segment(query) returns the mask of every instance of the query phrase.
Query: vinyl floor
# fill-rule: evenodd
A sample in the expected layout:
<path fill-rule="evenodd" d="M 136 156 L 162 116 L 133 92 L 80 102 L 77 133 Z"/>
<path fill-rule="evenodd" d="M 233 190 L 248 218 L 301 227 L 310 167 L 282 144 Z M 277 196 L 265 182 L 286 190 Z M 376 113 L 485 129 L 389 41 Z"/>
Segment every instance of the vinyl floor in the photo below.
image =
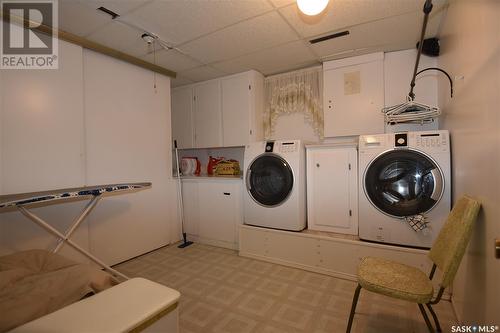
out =
<path fill-rule="evenodd" d="M 279 332 L 287 333 L 302 332 L 345 332 L 353 294 L 356 286 L 355 282 L 238 256 L 236 251 L 199 244 L 194 244 L 181 250 L 174 245 L 168 246 L 116 266 L 116 269 L 132 277 L 144 277 L 180 291 L 182 295 L 179 307 L 181 333 L 207 332 L 254 333 Z M 401 332 L 428 332 L 425 324 L 416 304 L 389 298 L 362 290 L 356 313 L 352 332 L 371 332 L 378 333 Z M 442 324 L 443 332 L 451 332 L 450 325 L 457 325 L 450 301 L 441 301 L 435 308 Z"/>

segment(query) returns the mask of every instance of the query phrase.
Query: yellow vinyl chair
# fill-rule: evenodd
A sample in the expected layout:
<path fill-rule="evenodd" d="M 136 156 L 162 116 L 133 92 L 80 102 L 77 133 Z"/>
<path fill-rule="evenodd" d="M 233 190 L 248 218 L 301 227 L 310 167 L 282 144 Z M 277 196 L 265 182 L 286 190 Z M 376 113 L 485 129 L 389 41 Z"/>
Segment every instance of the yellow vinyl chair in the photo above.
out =
<path fill-rule="evenodd" d="M 419 269 L 396 262 L 380 258 L 367 257 L 362 260 L 358 267 L 358 285 L 355 292 L 346 332 L 350 332 L 361 288 L 380 294 L 395 298 L 417 303 L 428 328 L 431 333 L 435 331 L 427 315 L 424 305 L 428 308 L 434 320 L 437 332 L 442 332 L 437 316 L 432 307 L 440 301 L 444 291 L 453 281 L 471 236 L 473 225 L 477 217 L 480 207 L 480 203 L 468 197 L 464 196 L 455 204 L 438 236 L 429 252 L 429 257 L 433 263 L 429 277 Z M 437 267 L 442 272 L 438 293 L 433 300 L 434 293 L 432 281 Z"/>

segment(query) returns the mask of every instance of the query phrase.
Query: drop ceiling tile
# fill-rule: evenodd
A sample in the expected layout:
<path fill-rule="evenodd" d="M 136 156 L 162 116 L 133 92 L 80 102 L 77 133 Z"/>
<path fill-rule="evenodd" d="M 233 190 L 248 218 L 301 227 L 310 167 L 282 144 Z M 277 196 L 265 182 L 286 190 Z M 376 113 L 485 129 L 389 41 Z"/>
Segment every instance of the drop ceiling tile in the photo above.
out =
<path fill-rule="evenodd" d="M 129 12 L 147 4 L 152 0 L 86 0 L 85 2 L 87 6 L 91 7 L 92 9 L 96 9 L 102 6 L 122 16 Z"/>
<path fill-rule="evenodd" d="M 301 40 L 289 43 L 268 49 L 249 54 L 238 58 L 218 63 L 211 64 L 215 67 L 229 73 L 234 73 L 244 71 L 250 69 L 254 69 L 266 75 L 278 72 L 295 69 L 305 65 L 319 64 L 318 60 L 304 43 L 305 42 Z"/>
<path fill-rule="evenodd" d="M 91 40 L 111 48 L 115 49 L 133 56 L 139 57 L 144 55 L 151 51 L 151 46 L 148 46 L 141 37 L 142 32 L 116 21 L 114 21 L 86 37 Z"/>
<path fill-rule="evenodd" d="M 176 72 L 184 71 L 190 69 L 201 66 L 202 64 L 186 56 L 175 50 L 161 50 L 156 52 L 156 64 L 163 67 Z M 150 53 L 143 57 L 144 60 L 153 63 L 154 59 L 153 53 Z"/>
<path fill-rule="evenodd" d="M 272 4 L 277 8 L 279 8 L 292 4 L 296 2 L 296 0 L 271 0 Z"/>
<path fill-rule="evenodd" d="M 217 62 L 233 58 L 263 49 L 282 44 L 298 39 L 298 37 L 277 12 L 273 12 L 242 22 L 178 47 L 193 57 L 207 63 Z"/>
<path fill-rule="evenodd" d="M 182 86 L 187 85 L 192 83 L 194 82 L 186 78 L 182 77 L 178 75 L 177 76 L 175 79 L 171 79 L 171 87 L 173 88 Z"/>
<path fill-rule="evenodd" d="M 253 69 L 257 69 L 251 64 L 246 62 L 242 59 L 241 58 L 238 58 L 234 59 L 210 64 L 211 66 L 215 68 L 223 71 L 228 74 L 234 74 L 247 71 Z"/>
<path fill-rule="evenodd" d="M 331 0 L 325 11 L 316 16 L 308 16 L 301 13 L 296 5 L 286 6 L 279 10 L 286 19 L 297 31 L 301 36 L 306 37 L 322 34 L 352 26 L 401 14 L 418 11 L 422 14 L 423 0 L 418 0 Z M 447 0 L 437 0 L 435 8 L 440 6 Z"/>
<path fill-rule="evenodd" d="M 103 6 L 121 15 L 139 7 L 151 1 L 152 0 L 107 0 L 103 1 L 85 0 L 59 0 L 59 29 L 81 36 L 86 36 L 97 30 L 107 24 L 112 22 L 112 17 L 96 9 Z"/>
<path fill-rule="evenodd" d="M 85 36 L 99 28 L 111 22 L 110 17 L 98 12 L 85 4 L 85 1 L 78 1 L 64 0 L 59 2 L 58 8 L 59 10 L 59 29 L 80 36 Z"/>
<path fill-rule="evenodd" d="M 180 76 L 188 79 L 194 82 L 198 82 L 207 80 L 223 76 L 228 74 L 224 72 L 209 66 L 204 65 L 204 66 L 197 67 L 192 69 L 181 72 Z"/>
<path fill-rule="evenodd" d="M 151 3 L 140 8 L 125 16 L 124 18 L 133 22 L 140 23 L 148 30 L 158 35 L 163 39 L 175 45 L 185 42 L 225 27 L 251 17 L 264 13 L 273 9 L 271 5 L 265 0 L 214 1 L 197 1 L 175 0 L 166 1 L 162 0 L 156 0 Z"/>
<path fill-rule="evenodd" d="M 423 14 L 419 12 L 413 12 L 377 21 L 359 25 L 349 28 L 350 34 L 345 36 L 311 45 L 313 49 L 323 60 L 327 60 L 352 56 L 353 54 L 366 53 L 367 50 L 381 49 L 385 51 L 415 47 L 417 41 L 418 41 L 422 24 Z M 431 15 L 427 29 L 426 37 L 433 37 L 437 34 L 440 23 L 443 16 L 443 11 L 436 12 Z"/>

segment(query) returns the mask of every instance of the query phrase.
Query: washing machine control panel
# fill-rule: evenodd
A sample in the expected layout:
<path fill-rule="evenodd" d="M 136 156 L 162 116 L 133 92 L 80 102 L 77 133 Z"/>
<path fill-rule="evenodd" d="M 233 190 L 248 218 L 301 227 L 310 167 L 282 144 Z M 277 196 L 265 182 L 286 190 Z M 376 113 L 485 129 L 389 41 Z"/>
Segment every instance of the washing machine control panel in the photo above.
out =
<path fill-rule="evenodd" d="M 282 153 L 292 153 L 297 151 L 298 149 L 298 143 L 293 141 L 287 142 L 286 141 L 281 143 L 279 151 Z"/>
<path fill-rule="evenodd" d="M 416 137 L 415 147 L 422 149 L 443 148 L 447 148 L 448 146 L 448 137 L 440 133 L 429 133 L 425 134 L 418 134 Z"/>

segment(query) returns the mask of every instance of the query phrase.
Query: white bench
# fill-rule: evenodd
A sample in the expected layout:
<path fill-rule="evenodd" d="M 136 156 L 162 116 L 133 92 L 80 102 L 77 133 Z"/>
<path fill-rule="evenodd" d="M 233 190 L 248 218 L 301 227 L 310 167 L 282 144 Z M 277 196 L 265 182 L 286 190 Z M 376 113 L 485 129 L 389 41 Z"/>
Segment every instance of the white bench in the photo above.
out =
<path fill-rule="evenodd" d="M 142 278 L 133 278 L 93 296 L 72 304 L 57 311 L 18 327 L 11 331 L 11 333 L 64 333 L 68 332 L 77 333 L 104 332 L 108 333 L 121 332 L 178 332 L 178 311 L 177 307 L 180 296 L 179 292 L 175 290 Z"/>

